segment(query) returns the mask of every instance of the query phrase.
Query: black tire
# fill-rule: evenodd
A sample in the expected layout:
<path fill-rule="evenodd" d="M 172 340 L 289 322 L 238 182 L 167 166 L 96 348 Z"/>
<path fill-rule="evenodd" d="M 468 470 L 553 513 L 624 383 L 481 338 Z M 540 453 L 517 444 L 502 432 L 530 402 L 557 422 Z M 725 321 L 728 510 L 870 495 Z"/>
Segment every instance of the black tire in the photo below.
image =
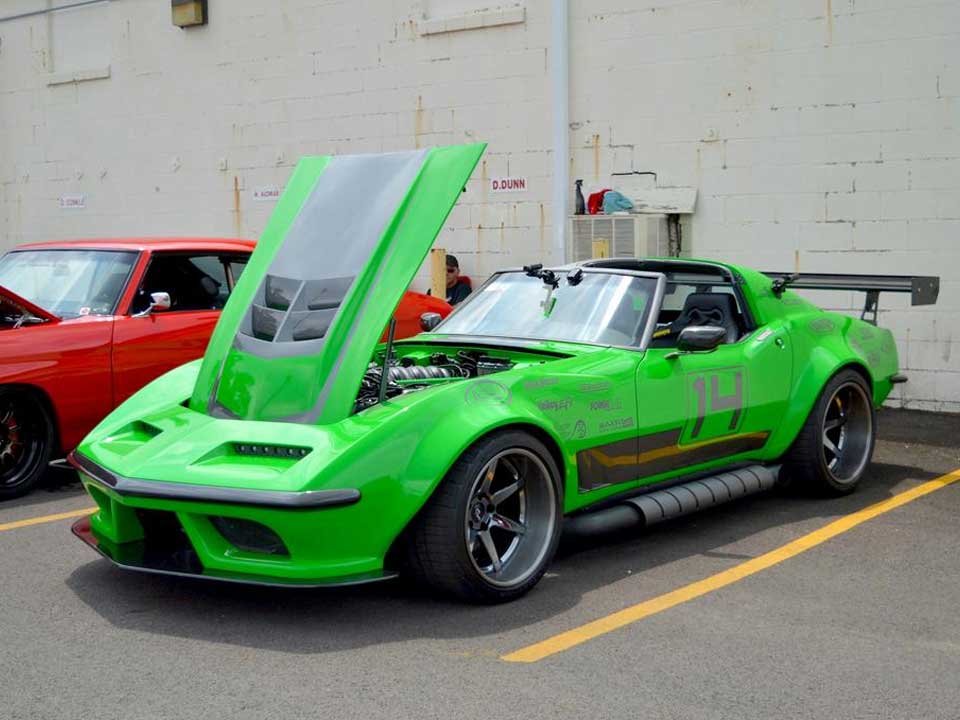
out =
<path fill-rule="evenodd" d="M 549 451 L 538 439 L 523 431 L 504 431 L 486 437 L 465 452 L 456 462 L 414 522 L 406 539 L 406 568 L 415 578 L 441 593 L 474 603 L 494 604 L 514 600 L 527 592 L 541 579 L 558 546 L 562 519 L 562 490 L 559 471 Z M 493 555 L 486 549 L 492 543 Z"/>
<path fill-rule="evenodd" d="M 52 418 L 45 402 L 33 391 L 16 387 L 0 387 L 0 500 L 15 498 L 30 492 L 40 481 L 46 471 L 54 446 L 55 437 Z"/>
<path fill-rule="evenodd" d="M 782 472 L 786 486 L 813 491 L 818 494 L 837 496 L 847 494 L 856 489 L 871 459 L 876 437 L 876 415 L 869 386 L 861 374 L 851 369 L 844 369 L 833 376 L 824 387 L 796 439 L 784 458 Z"/>

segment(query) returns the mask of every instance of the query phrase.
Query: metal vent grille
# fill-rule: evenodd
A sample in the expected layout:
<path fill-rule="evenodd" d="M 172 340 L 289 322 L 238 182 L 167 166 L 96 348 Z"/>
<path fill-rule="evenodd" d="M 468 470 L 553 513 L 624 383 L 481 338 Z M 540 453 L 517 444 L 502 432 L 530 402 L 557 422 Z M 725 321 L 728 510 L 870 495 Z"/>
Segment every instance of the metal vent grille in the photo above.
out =
<path fill-rule="evenodd" d="M 612 237 L 612 256 L 617 257 L 628 257 L 633 256 L 636 252 L 636 232 L 635 228 L 636 222 L 634 218 L 617 218 L 613 220 Z"/>
<path fill-rule="evenodd" d="M 567 257 L 568 261 L 576 262 L 593 258 L 595 249 L 594 243 L 599 241 L 597 248 L 605 247 L 609 257 L 645 257 L 666 256 L 669 249 L 665 215 L 606 215 L 579 215 L 570 217 L 570 230 L 568 237 Z"/>

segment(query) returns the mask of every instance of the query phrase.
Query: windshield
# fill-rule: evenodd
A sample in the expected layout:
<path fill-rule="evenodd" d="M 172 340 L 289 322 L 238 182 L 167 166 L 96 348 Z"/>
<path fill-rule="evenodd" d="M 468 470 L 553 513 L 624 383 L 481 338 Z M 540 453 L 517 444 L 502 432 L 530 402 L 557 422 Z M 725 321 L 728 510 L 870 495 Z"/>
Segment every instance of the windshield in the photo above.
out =
<path fill-rule="evenodd" d="M 545 309 L 548 290 L 541 279 L 517 271 L 497 275 L 436 329 L 438 333 L 557 340 L 620 346 L 640 346 L 657 286 L 657 278 L 584 271 L 580 282 L 572 286 L 566 277 L 560 275 L 558 285 Z"/>
<path fill-rule="evenodd" d="M 81 250 L 26 250 L 12 252 L 0 258 L 0 285 L 38 306 L 62 318 L 69 318 L 84 315 L 111 315 L 136 259 L 136 252 Z"/>

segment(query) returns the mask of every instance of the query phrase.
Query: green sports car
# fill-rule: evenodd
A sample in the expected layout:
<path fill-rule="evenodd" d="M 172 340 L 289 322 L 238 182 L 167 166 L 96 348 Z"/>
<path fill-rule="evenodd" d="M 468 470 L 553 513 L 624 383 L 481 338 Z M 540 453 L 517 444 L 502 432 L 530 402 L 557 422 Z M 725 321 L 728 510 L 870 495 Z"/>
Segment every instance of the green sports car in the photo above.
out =
<path fill-rule="evenodd" d="M 495 274 L 446 320 L 424 316 L 425 333 L 400 341 L 379 342 L 400 297 L 416 273 L 484 150 L 481 144 L 387 154 L 306 158 L 300 162 L 214 332 L 204 359 L 176 369 L 144 388 L 103 421 L 70 457 L 99 510 L 74 525 L 74 533 L 120 567 L 231 581 L 296 586 L 324 586 L 372 581 L 407 573 L 441 591 L 475 602 L 500 602 L 521 596 L 540 580 L 564 530 L 583 533 L 650 524 L 788 482 L 838 494 L 852 491 L 866 472 L 875 440 L 875 411 L 901 377 L 892 334 L 875 326 L 878 292 L 909 291 L 915 304 L 935 301 L 937 278 L 768 274 L 719 262 L 682 259 L 608 259 L 550 268 L 534 265 Z M 866 290 L 863 319 L 821 311 L 788 288 Z"/>

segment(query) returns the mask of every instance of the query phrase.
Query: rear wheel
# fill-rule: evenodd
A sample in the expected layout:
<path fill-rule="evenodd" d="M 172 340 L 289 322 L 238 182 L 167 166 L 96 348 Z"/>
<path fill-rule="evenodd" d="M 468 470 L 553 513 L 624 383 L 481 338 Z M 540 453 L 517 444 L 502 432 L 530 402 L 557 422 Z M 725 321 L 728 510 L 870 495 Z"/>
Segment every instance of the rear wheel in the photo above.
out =
<path fill-rule="evenodd" d="M 407 550 L 408 566 L 415 575 L 437 590 L 472 602 L 493 603 L 509 601 L 523 595 L 540 580 L 557 547 L 561 521 L 561 494 L 558 469 L 549 452 L 540 441 L 525 432 L 507 431 L 483 439 L 457 461 L 416 521 L 409 538 Z"/>
<path fill-rule="evenodd" d="M 796 440 L 784 459 L 784 472 L 790 485 L 801 485 L 825 494 L 842 495 L 853 491 L 859 483 L 870 460 L 875 444 L 876 420 L 869 387 L 863 377 L 854 370 L 842 370 L 831 379 L 821 393 Z"/>
<path fill-rule="evenodd" d="M 18 388 L 0 388 L 0 499 L 8 499 L 25 494 L 35 487 L 45 472 L 53 447 L 53 429 L 52 420 L 44 403 L 32 392 Z"/>

